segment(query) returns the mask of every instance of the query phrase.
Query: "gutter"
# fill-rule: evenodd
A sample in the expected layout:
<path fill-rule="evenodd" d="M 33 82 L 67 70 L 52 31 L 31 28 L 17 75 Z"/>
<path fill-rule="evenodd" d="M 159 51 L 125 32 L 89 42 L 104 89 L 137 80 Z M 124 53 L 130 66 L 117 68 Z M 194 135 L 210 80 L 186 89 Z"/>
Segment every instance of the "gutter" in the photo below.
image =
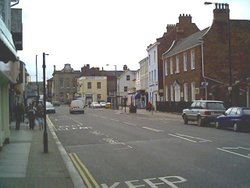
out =
<path fill-rule="evenodd" d="M 13 4 L 10 6 L 13 7 L 18 4 L 19 4 L 19 0 L 18 0 Z"/>

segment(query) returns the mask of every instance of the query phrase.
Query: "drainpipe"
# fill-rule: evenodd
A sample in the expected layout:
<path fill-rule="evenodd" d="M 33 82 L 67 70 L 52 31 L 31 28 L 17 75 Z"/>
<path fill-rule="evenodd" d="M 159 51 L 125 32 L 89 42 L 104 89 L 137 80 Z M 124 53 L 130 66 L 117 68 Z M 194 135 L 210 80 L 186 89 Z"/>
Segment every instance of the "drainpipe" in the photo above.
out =
<path fill-rule="evenodd" d="M 209 77 L 205 75 L 205 71 L 204 60 L 204 42 L 205 41 L 201 40 L 201 47 L 202 63 L 202 76 L 205 82 L 205 97 L 207 100 L 207 80 L 210 80 L 217 83 L 225 85 L 224 84 L 224 83 L 220 81 Z"/>

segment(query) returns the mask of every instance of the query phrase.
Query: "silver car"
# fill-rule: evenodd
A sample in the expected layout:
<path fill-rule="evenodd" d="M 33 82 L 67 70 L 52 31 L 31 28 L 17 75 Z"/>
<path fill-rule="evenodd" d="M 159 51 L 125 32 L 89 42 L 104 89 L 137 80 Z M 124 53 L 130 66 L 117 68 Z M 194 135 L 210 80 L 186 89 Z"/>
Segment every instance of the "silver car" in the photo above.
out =
<path fill-rule="evenodd" d="M 184 119 L 184 124 L 188 124 L 189 121 L 197 121 L 197 125 L 200 126 L 202 126 L 216 121 L 216 117 L 224 113 L 226 109 L 225 109 L 223 101 L 209 100 L 197 100 L 193 102 L 189 108 L 183 110 L 182 115 L 183 121 Z"/>

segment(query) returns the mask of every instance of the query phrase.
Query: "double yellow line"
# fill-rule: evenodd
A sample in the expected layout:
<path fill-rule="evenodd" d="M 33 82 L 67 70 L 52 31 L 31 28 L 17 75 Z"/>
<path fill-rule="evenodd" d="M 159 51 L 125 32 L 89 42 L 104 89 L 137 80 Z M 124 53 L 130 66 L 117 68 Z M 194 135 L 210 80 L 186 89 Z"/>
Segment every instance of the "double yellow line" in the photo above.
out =
<path fill-rule="evenodd" d="M 100 187 L 89 171 L 83 163 L 81 162 L 76 153 L 69 153 L 69 157 L 70 157 L 74 165 L 77 169 L 80 175 L 83 179 L 87 187 L 88 188 L 100 188 Z"/>

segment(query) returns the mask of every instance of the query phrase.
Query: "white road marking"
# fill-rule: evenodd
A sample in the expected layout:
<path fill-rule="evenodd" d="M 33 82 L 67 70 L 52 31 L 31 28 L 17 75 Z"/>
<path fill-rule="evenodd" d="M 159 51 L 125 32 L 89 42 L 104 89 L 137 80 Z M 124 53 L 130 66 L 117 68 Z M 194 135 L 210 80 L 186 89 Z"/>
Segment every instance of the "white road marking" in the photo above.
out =
<path fill-rule="evenodd" d="M 119 120 L 115 119 L 111 119 L 113 118 L 109 119 L 116 122 L 119 122 Z"/>
<path fill-rule="evenodd" d="M 176 133 L 176 135 L 183 136 L 184 137 L 193 138 L 199 140 L 198 142 L 213 142 L 211 140 L 203 139 L 204 138 L 195 137 L 187 135 Z"/>
<path fill-rule="evenodd" d="M 196 143 L 198 142 L 196 141 L 182 137 L 174 134 L 168 134 L 171 136 L 179 138 L 185 140 Z"/>
<path fill-rule="evenodd" d="M 145 129 L 156 132 L 165 132 L 162 130 L 160 130 L 148 127 L 143 127 L 141 128 Z"/>
<path fill-rule="evenodd" d="M 133 126 L 137 126 L 138 125 L 133 123 L 127 122 L 123 122 L 124 124 Z"/>
<path fill-rule="evenodd" d="M 203 139 L 204 138 L 195 137 L 187 135 L 176 133 L 174 134 L 168 134 L 171 136 L 179 138 L 185 140 L 195 143 L 200 142 L 198 143 L 207 142 L 212 142 L 211 140 Z"/>
<path fill-rule="evenodd" d="M 80 122 L 71 118 L 70 119 L 76 123 L 81 125 L 82 126 L 84 125 Z"/>
<path fill-rule="evenodd" d="M 223 147 L 221 148 L 217 148 L 218 150 L 229 153 L 239 156 L 250 159 L 250 154 L 243 155 L 243 154 L 238 153 L 234 151 L 229 151 L 232 150 L 238 150 L 242 149 L 245 150 L 250 151 L 250 148 L 238 147 Z"/>

